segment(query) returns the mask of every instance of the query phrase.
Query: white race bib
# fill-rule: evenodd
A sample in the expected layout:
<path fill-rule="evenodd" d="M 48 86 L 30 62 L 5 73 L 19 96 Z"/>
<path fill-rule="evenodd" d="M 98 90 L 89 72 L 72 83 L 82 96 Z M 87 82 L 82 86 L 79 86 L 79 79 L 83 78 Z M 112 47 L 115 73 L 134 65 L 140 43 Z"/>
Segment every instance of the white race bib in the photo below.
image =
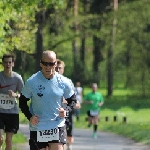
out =
<path fill-rule="evenodd" d="M 16 101 L 16 99 L 12 97 L 8 97 L 10 96 L 5 94 L 0 94 L 0 108 L 6 109 L 10 109 L 14 108 Z"/>
<path fill-rule="evenodd" d="M 90 115 L 93 116 L 97 116 L 99 112 L 97 110 L 95 111 L 90 110 Z"/>
<path fill-rule="evenodd" d="M 37 131 L 37 142 L 46 142 L 55 140 L 59 140 L 59 129 L 57 128 L 53 129 L 40 131 Z"/>

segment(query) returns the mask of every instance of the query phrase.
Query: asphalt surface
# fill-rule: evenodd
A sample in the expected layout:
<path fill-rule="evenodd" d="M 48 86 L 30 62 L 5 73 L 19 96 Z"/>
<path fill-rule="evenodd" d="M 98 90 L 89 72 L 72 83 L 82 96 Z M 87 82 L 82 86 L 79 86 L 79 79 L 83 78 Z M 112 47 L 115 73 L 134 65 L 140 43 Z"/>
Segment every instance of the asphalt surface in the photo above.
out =
<path fill-rule="evenodd" d="M 140 143 L 136 143 L 135 141 L 129 139 L 112 133 L 102 132 L 100 131 L 99 130 L 97 139 L 93 139 L 92 136 L 92 128 L 90 129 L 75 129 L 74 134 L 75 134 L 74 136 L 75 140 L 72 147 L 73 149 L 74 150 L 150 150 L 150 146 L 144 145 Z M 28 140 L 29 138 L 29 130 L 28 125 L 20 124 L 20 129 L 19 131 L 23 133 Z M 28 143 L 24 143 L 26 144 L 20 145 L 19 144 L 17 148 L 20 150 L 29 150 L 29 146 Z"/>

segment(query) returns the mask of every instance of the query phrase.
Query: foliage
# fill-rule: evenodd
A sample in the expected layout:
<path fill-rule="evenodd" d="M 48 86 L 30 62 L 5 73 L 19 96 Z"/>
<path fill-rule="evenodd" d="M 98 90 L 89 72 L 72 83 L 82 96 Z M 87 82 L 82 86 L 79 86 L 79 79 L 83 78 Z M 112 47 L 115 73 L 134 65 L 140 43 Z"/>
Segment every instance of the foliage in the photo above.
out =
<path fill-rule="evenodd" d="M 34 52 L 35 34 L 37 29 L 37 25 L 35 23 L 35 13 L 38 11 L 40 11 L 38 7 L 39 5 L 44 4 L 48 6 L 53 4 L 57 4 L 56 7 L 60 7 L 62 5 L 63 1 L 64 0 L 59 0 L 56 2 L 52 0 L 46 1 L 48 0 L 43 1 L 39 1 L 21 0 L 12 0 L 11 2 L 8 0 L 4 0 L 0 2 L 0 12 L 1 20 L 0 35 L 0 39 L 1 53 L 4 53 L 9 50 L 9 51 L 13 51 L 15 49 L 19 50 L 23 50 L 27 52 L 28 53 L 32 53 Z"/>
<path fill-rule="evenodd" d="M 150 21 L 149 17 L 150 13 L 149 6 L 150 2 L 147 0 L 120 0 L 119 3 L 118 11 L 113 11 L 113 6 L 110 0 L 106 1 L 100 1 L 96 0 L 92 1 L 80 0 L 78 4 L 78 8 L 77 17 L 74 17 L 74 1 L 66 0 L 42 0 L 36 1 L 24 0 L 13 0 L 10 4 L 10 0 L 2 0 L 0 3 L 0 14 L 1 18 L 0 23 L 1 23 L 0 32 L 0 45 L 1 49 L 0 54 L 0 58 L 4 52 L 12 52 L 16 54 L 18 61 L 15 70 L 21 73 L 22 66 L 20 65 L 22 60 L 18 51 L 28 53 L 26 58 L 35 59 L 34 61 L 25 60 L 27 61 L 25 69 L 28 74 L 25 78 L 34 72 L 33 69 L 36 65 L 36 59 L 35 54 L 36 50 L 36 34 L 39 24 L 35 21 L 35 17 L 38 12 L 46 12 L 46 20 L 44 23 L 44 29 L 42 32 L 44 44 L 43 45 L 44 49 L 50 49 L 56 51 L 58 58 L 65 60 L 66 66 L 65 71 L 65 75 L 73 79 L 73 81 L 80 79 L 83 84 L 87 85 L 97 79 L 103 87 L 107 88 L 107 72 L 108 72 L 106 64 L 108 60 L 107 56 L 112 37 L 111 34 L 113 26 L 112 27 L 114 16 L 117 19 L 115 49 L 114 47 L 113 56 L 114 82 L 113 88 L 121 87 L 139 91 L 141 95 L 148 95 L 150 87 L 149 84 L 150 80 L 149 75 L 150 58 L 149 41 Z M 93 62 L 95 61 L 94 56 L 99 55 L 99 53 L 97 54 L 93 53 L 94 45 L 93 38 L 94 36 L 103 42 L 100 44 L 100 52 L 102 55 L 102 59 L 98 61 L 98 74 L 92 71 L 94 67 Z M 85 54 L 84 52 L 85 61 L 81 60 L 82 39 L 85 39 Z M 73 48 L 72 44 L 75 39 L 76 41 L 76 65 L 75 67 Z M 77 31 L 74 33 L 74 22 L 77 22 Z M 29 61 L 31 65 L 28 65 Z"/>

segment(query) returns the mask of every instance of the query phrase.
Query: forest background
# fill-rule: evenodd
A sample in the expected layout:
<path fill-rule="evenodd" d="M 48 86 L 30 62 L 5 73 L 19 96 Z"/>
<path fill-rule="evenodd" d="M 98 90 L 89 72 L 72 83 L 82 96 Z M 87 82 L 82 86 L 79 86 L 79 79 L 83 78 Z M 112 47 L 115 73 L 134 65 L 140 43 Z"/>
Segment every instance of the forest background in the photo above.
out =
<path fill-rule="evenodd" d="M 43 51 L 48 49 L 56 52 L 59 59 L 63 59 L 66 65 L 64 75 L 72 79 L 74 83 L 80 81 L 84 90 L 84 94 L 88 93 L 91 89 L 89 88 L 92 82 L 97 82 L 99 86 L 99 89 L 105 97 L 105 102 L 101 112 L 101 116 L 99 130 L 104 130 L 118 133 L 144 143 L 150 144 L 150 123 L 149 118 L 150 108 L 149 110 L 150 103 L 149 99 L 150 93 L 150 78 L 149 74 L 150 70 L 150 15 L 150 0 L 0 0 L 0 59 L 4 53 L 12 53 L 16 56 L 16 60 L 14 70 L 22 75 L 24 81 L 34 73 L 40 70 L 40 58 Z M 86 116 L 86 106 L 82 106 L 81 111 L 81 122 L 76 122 L 75 125 L 80 128 L 86 128 L 85 118 Z M 23 123 L 27 121 L 22 113 L 20 121 Z M 123 116 L 127 118 L 127 123 L 122 123 Z M 117 117 L 118 121 L 114 122 L 112 117 Z M 110 119 L 106 123 L 106 116 Z M 0 64 L 0 70 L 4 69 Z"/>
<path fill-rule="evenodd" d="M 25 80 L 32 74 L 39 70 L 40 70 L 39 65 L 41 54 L 46 49 L 54 50 L 57 54 L 58 58 L 64 60 L 66 65 L 65 71 L 65 75 L 73 80 L 73 82 L 80 81 L 83 87 L 88 86 L 93 82 L 97 82 L 101 88 L 106 88 L 106 96 L 112 96 L 114 90 L 118 88 L 131 89 L 136 94 L 144 96 L 149 95 L 150 85 L 149 67 L 150 67 L 150 17 L 150 1 L 148 0 L 77 0 L 29 0 L 1 0 L 0 3 L 0 58 L 5 53 L 11 52 L 16 55 L 16 61 L 14 70 L 20 73 Z"/>

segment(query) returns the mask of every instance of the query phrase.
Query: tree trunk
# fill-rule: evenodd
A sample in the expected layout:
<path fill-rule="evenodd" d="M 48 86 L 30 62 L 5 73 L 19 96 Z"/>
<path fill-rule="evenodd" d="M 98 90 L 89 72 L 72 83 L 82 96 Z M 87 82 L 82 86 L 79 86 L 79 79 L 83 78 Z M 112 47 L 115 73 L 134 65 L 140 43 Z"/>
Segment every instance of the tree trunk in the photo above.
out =
<path fill-rule="evenodd" d="M 80 57 L 80 61 L 81 61 L 83 66 L 82 66 L 84 70 L 85 62 L 85 48 L 86 34 L 85 29 L 86 28 L 82 27 L 82 31 L 81 42 Z M 83 3 L 83 12 L 84 10 L 83 15 L 86 15 L 88 10 L 87 11 L 88 7 L 88 3 L 87 0 L 84 0 Z"/>
<path fill-rule="evenodd" d="M 108 60 L 107 63 L 107 79 L 108 77 L 107 81 L 108 85 L 107 83 L 107 91 L 108 89 L 107 94 L 107 96 L 111 96 L 113 92 L 113 52 L 111 48 L 108 49 L 107 60 Z"/>
<path fill-rule="evenodd" d="M 25 74 L 26 60 L 26 52 L 22 51 L 21 51 L 21 75 L 24 81 L 25 81 Z"/>
<path fill-rule="evenodd" d="M 126 59 L 126 77 L 125 88 L 128 88 L 131 78 L 130 68 L 131 62 L 131 54 L 130 50 L 131 52 L 130 42 L 127 38 L 127 50 L 125 55 Z"/>
<path fill-rule="evenodd" d="M 85 61 L 85 43 L 86 37 L 85 39 L 85 35 L 84 33 L 81 39 L 81 44 L 80 57 L 80 61 L 82 62 L 83 66 L 84 69 Z"/>
<path fill-rule="evenodd" d="M 107 71 L 108 75 L 107 73 L 108 81 L 108 89 L 107 89 L 108 91 L 107 96 L 111 96 L 113 93 L 113 74 L 114 76 L 113 69 L 113 53 L 115 45 L 116 29 L 117 20 L 116 17 L 116 12 L 118 8 L 118 0 L 114 0 L 114 16 L 113 23 L 112 36 L 110 48 L 108 49 L 107 60 L 108 58 L 107 67 Z"/>
<path fill-rule="evenodd" d="M 77 22 L 76 18 L 77 20 L 78 10 L 78 0 L 74 0 L 74 21 L 75 19 L 74 23 L 73 27 L 74 25 L 74 35 L 75 35 L 74 39 L 72 43 L 73 56 L 74 66 L 74 76 L 75 74 L 74 78 L 76 81 L 77 75 L 76 77 L 77 73 L 77 66 L 76 68 L 77 64 L 77 59 L 76 61 L 77 57 L 77 43 L 76 34 L 78 29 L 77 26 Z"/>
<path fill-rule="evenodd" d="M 36 34 L 36 71 L 39 71 L 40 69 L 40 61 L 43 51 L 43 31 L 45 19 L 45 12 L 43 11 L 39 12 L 36 14 L 36 21 L 38 25 L 38 28 Z"/>

